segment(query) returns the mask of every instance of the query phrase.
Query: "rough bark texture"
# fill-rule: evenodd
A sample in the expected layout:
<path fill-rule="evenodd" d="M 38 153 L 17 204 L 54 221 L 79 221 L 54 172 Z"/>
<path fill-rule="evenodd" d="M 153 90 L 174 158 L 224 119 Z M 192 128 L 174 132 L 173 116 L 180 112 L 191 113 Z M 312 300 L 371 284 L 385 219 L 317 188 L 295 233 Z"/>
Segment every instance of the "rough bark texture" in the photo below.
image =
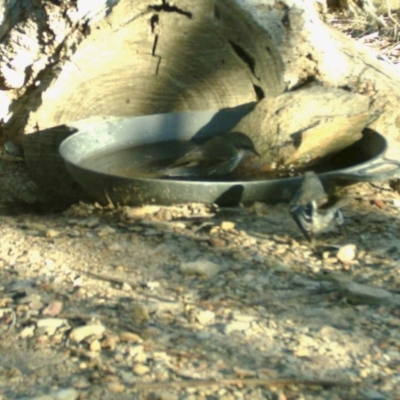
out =
<path fill-rule="evenodd" d="M 378 59 L 371 50 L 340 33 L 325 24 L 319 16 L 317 10 L 312 6 L 311 2 L 298 0 L 288 3 L 290 7 L 285 10 L 286 27 L 277 29 L 274 15 L 279 11 L 275 10 L 269 11 L 270 7 L 258 0 L 240 0 L 240 4 L 263 26 L 273 32 L 281 54 L 285 68 L 284 80 L 289 90 L 301 85 L 305 82 L 315 80 L 326 86 L 344 88 L 354 93 L 363 94 L 369 98 L 370 127 L 388 137 L 390 144 L 389 156 L 399 159 L 400 137 L 399 133 L 400 123 L 400 112 L 398 106 L 400 102 L 400 72 L 392 65 Z"/>
<path fill-rule="evenodd" d="M 80 46 L 76 47 L 77 40 L 70 40 L 70 33 L 64 32 L 67 41 L 63 42 L 53 65 L 44 69 L 25 86 L 31 88 L 14 102 L 13 112 L 4 128 L 7 136 L 44 128 L 96 115 L 124 116 L 138 114 L 147 114 L 188 109 L 216 109 L 256 101 L 265 96 L 280 94 L 284 88 L 282 76 L 283 68 L 276 44 L 269 34 L 253 21 L 247 13 L 230 1 L 203 1 L 198 3 L 187 0 L 176 1 L 173 6 L 165 2 L 136 1 L 121 0 L 100 23 L 86 23 L 86 30 L 80 29 Z M 23 80 L 7 78 L 3 72 L 3 87 L 18 89 Z"/>
<path fill-rule="evenodd" d="M 234 129 L 240 131 L 249 132 L 261 154 L 266 168 L 270 165 L 296 166 L 318 162 L 322 158 L 329 154 L 339 151 L 349 146 L 361 138 L 361 132 L 368 123 L 368 112 L 369 104 L 367 96 L 357 95 L 341 89 L 324 87 L 317 85 L 309 85 L 301 89 L 261 100 L 252 112 L 242 119 Z"/>

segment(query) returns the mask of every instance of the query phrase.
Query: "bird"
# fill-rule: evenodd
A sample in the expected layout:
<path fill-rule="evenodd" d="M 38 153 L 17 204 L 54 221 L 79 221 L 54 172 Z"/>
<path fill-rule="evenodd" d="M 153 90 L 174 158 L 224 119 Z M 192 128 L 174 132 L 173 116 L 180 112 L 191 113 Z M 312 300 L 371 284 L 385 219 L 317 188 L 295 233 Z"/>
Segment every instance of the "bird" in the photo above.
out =
<path fill-rule="evenodd" d="M 292 217 L 303 234 L 308 241 L 313 244 L 316 235 L 320 233 L 327 232 L 337 226 L 343 225 L 344 221 L 343 216 L 340 209 L 349 203 L 349 198 L 341 198 L 332 202 L 325 191 L 321 181 L 317 174 L 312 171 L 305 172 L 303 180 L 299 189 L 290 203 L 290 212 Z"/>
<path fill-rule="evenodd" d="M 252 154 L 260 157 L 251 138 L 242 132 L 229 132 L 214 137 L 199 145 L 194 148 L 165 168 L 162 172 L 165 177 L 182 177 L 186 178 L 195 177 L 215 177 L 229 174 L 233 172 L 248 154 Z"/>

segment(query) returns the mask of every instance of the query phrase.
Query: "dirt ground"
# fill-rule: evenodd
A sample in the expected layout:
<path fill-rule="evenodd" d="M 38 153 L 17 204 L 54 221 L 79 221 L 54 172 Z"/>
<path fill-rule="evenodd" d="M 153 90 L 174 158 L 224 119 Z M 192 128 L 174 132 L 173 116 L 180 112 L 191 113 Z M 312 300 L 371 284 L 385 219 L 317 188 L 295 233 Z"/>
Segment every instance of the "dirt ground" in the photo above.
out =
<path fill-rule="evenodd" d="M 251 206 L 222 209 L 212 205 L 190 204 L 181 206 L 104 209 L 92 204 L 80 204 L 58 213 L 39 212 L 26 203 L 35 193 L 35 186 L 28 178 L 23 164 L 4 157 L 0 164 L 2 189 L 0 260 L 0 392 L 3 399 L 283 399 L 399 399 L 400 370 L 399 297 L 400 285 L 399 264 L 400 252 L 399 195 L 385 183 L 359 184 L 343 189 L 353 199 L 344 212 L 346 230 L 321 236 L 316 250 L 310 249 L 291 218 L 286 204 L 272 206 L 258 203 Z M 24 199 L 16 199 L 17 182 L 25 188 Z"/>

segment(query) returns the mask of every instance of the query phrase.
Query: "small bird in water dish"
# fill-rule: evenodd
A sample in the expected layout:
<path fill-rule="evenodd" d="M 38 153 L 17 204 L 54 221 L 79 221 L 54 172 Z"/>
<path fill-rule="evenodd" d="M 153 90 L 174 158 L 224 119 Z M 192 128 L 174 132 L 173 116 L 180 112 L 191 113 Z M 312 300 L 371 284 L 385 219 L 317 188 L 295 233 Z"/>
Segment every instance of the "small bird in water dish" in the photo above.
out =
<path fill-rule="evenodd" d="M 210 139 L 206 142 L 194 148 L 175 161 L 164 170 L 162 172 L 165 177 L 181 177 L 185 178 L 212 177 L 216 177 L 226 175 L 232 173 L 246 156 L 250 154 L 260 156 L 256 149 L 252 139 L 245 134 L 240 132 L 229 132 Z"/>
<path fill-rule="evenodd" d="M 315 235 L 332 230 L 336 226 L 341 226 L 344 222 L 343 216 L 340 209 L 349 203 L 349 199 L 343 198 L 331 203 L 318 176 L 312 170 L 304 173 L 305 174 L 300 188 L 290 203 L 290 212 L 294 220 L 303 234 L 310 243 L 314 244 Z"/>

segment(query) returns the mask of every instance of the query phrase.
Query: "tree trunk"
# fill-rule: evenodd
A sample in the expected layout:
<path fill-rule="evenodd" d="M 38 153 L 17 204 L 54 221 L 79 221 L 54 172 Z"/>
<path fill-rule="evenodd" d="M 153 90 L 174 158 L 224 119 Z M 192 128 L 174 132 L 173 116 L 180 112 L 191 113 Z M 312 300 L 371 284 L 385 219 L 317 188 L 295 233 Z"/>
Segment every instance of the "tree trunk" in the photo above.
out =
<path fill-rule="evenodd" d="M 3 128 L 8 137 L 18 132 L 23 133 L 97 115 L 121 116 L 156 113 L 188 109 L 217 109 L 255 101 L 264 96 L 282 93 L 284 88 L 282 77 L 283 68 L 277 47 L 270 35 L 253 21 L 251 17 L 232 2 L 206 0 L 198 3 L 187 0 L 175 2 L 173 7 L 164 1 L 157 3 L 146 0 L 133 2 L 122 0 L 111 9 L 101 11 L 108 12 L 108 16 L 97 22 L 83 18 L 75 21 L 74 29 L 65 29 L 59 34 L 61 43 L 54 43 L 55 37 L 51 38 L 54 51 L 46 58 L 39 42 L 31 55 L 32 65 L 20 65 L 14 60 L 14 69 L 20 72 L 16 78 L 14 73 L 7 75 L 7 66 L 4 60 L 0 69 L 3 89 L 13 89 L 6 93 L 13 110 Z M 48 35 L 46 24 L 28 32 L 26 27 L 33 23 L 30 18 L 24 25 L 26 33 L 17 51 L 22 52 L 27 40 L 32 40 L 32 32 Z M 42 11 L 62 23 L 60 8 L 43 0 Z M 10 47 L 17 44 L 11 38 L 15 28 L 8 32 L 3 54 L 10 53 Z M 42 58 L 40 71 L 35 60 L 39 53 Z M 25 75 L 21 72 L 29 69 L 30 73 Z"/>

